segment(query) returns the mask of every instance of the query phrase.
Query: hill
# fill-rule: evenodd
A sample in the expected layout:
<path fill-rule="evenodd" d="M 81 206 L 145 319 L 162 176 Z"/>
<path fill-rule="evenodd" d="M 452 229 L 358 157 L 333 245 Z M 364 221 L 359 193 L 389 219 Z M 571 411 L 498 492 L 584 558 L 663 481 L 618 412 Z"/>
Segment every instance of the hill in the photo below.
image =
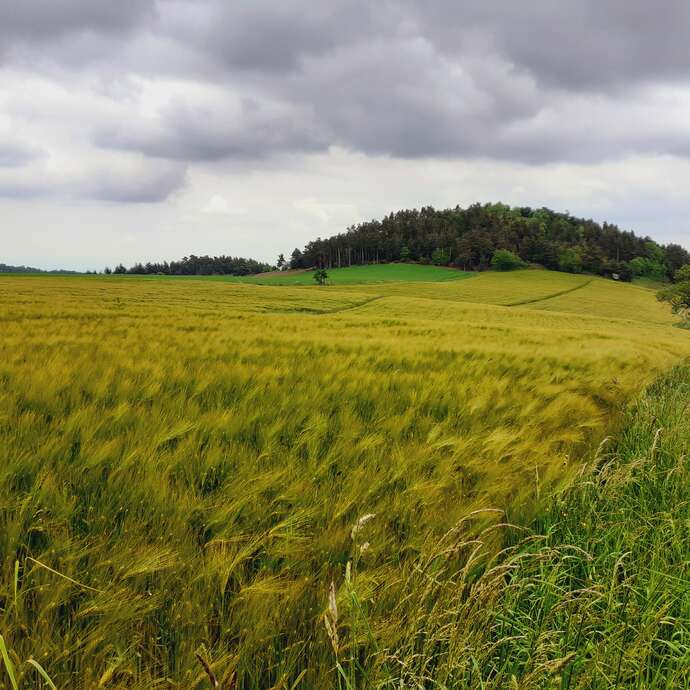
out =
<path fill-rule="evenodd" d="M 690 252 L 676 244 L 660 245 L 648 237 L 641 237 L 605 222 L 601 225 L 596 222 L 545 208 L 512 207 L 498 203 L 441 210 L 428 207 L 391 213 L 380 221 L 374 220 L 351 227 L 345 232 L 326 239 L 319 238 L 307 244 L 303 250 L 295 248 L 288 262 L 281 253 L 275 267 L 255 260 L 229 256 L 188 256 L 178 261 L 138 263 L 129 268 L 121 264 L 105 273 L 148 275 L 211 275 L 246 277 L 255 274 L 272 274 L 277 269 L 291 268 L 292 272 L 279 280 L 271 275 L 261 276 L 261 281 L 277 284 L 302 284 L 303 278 L 296 278 L 294 272 L 317 267 L 335 269 L 369 266 L 374 267 L 389 263 L 414 263 L 474 271 L 488 268 L 497 250 L 508 250 L 527 263 L 569 273 L 601 275 L 627 281 L 635 278 L 657 283 L 669 280 L 677 269 L 690 262 Z M 376 281 L 377 277 L 362 279 Z"/>
<path fill-rule="evenodd" d="M 482 665 L 466 686 L 497 688 L 512 672 L 528 687 L 543 687 L 565 663 L 573 680 L 585 685 L 600 672 L 631 679 L 642 666 L 670 687 L 681 680 L 687 637 L 666 645 L 666 619 L 623 613 L 609 620 L 610 647 L 560 646 L 562 625 L 520 647 L 510 629 L 530 624 L 485 599 L 500 580 L 480 580 L 481 629 L 498 637 L 459 654 L 460 638 L 447 642 L 443 621 L 474 620 L 450 605 L 482 571 L 500 546 L 514 543 L 500 526 L 504 513 L 474 512 L 496 507 L 526 529 L 552 491 L 572 484 L 585 460 L 621 423 L 625 407 L 641 388 L 690 354 L 690 339 L 648 289 L 595 277 L 536 270 L 479 274 L 467 279 L 351 283 L 401 268 L 344 269 L 335 285 L 255 285 L 229 280 L 156 280 L 134 277 L 0 277 L 0 382 L 0 441 L 6 457 L 0 468 L 0 594 L 3 637 L 27 683 L 36 670 L 19 660 L 40 659 L 60 687 L 203 687 L 207 680 L 195 654 L 200 653 L 218 676 L 236 674 L 237 687 L 339 687 L 365 688 L 403 686 L 407 680 L 448 672 L 448 689 L 460 667 L 448 661 L 482 653 Z M 671 614 L 679 591 L 662 587 L 663 579 L 634 599 L 642 611 L 648 600 Z M 633 636 L 639 618 L 649 641 L 628 658 L 615 653 L 617 636 Z M 622 572 L 614 545 L 597 566 L 609 583 Z M 450 269 L 401 265 L 407 276 L 464 276 Z M 524 592 L 535 590 L 540 560 L 556 553 L 556 545 L 534 557 Z M 482 535 L 483 560 L 473 565 L 471 540 Z M 618 590 L 595 604 L 624 606 Z M 682 578 L 682 562 L 667 572 Z M 556 572 L 567 576 L 567 557 Z M 541 684 L 529 686 L 537 668 Z M 664 568 L 658 549 L 654 568 Z"/>
<path fill-rule="evenodd" d="M 374 220 L 350 227 L 347 232 L 308 243 L 303 250 L 295 249 L 289 262 L 292 268 L 316 266 L 335 267 L 403 260 L 429 262 L 441 265 L 452 265 L 465 270 L 481 270 L 487 268 L 495 251 L 499 249 L 510 250 L 527 262 L 539 264 L 552 270 L 610 276 L 614 274 L 627 281 L 634 276 L 656 279 L 669 278 L 681 266 L 690 262 L 690 254 L 683 247 L 673 244 L 661 246 L 648 237 L 641 237 L 605 222 L 601 225 L 589 219 L 575 217 L 568 213 L 559 213 L 546 208 L 512 207 L 498 203 L 439 210 L 429 207 L 391 213 L 380 221 Z"/>

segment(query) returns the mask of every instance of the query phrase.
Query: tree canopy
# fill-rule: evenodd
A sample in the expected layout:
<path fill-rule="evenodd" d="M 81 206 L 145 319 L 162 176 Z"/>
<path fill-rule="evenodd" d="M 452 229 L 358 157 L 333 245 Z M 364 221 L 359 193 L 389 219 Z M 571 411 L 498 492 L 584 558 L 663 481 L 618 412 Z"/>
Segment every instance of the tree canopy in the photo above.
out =
<path fill-rule="evenodd" d="M 272 266 L 255 260 L 229 256 L 199 256 L 191 255 L 178 261 L 164 262 L 149 262 L 145 264 L 137 263 L 128 269 L 121 264 L 115 267 L 112 272 L 116 274 L 153 274 L 176 275 L 235 275 L 240 276 L 260 273 L 273 270 Z"/>
<path fill-rule="evenodd" d="M 454 266 L 468 270 L 482 270 L 490 267 L 491 260 L 497 250 L 508 250 L 525 262 L 539 264 L 550 269 L 614 276 L 626 281 L 634 274 L 658 278 L 670 278 L 677 269 L 690 261 L 689 252 L 678 244 L 660 245 L 648 237 L 642 237 L 606 222 L 602 224 L 545 208 L 515 207 L 495 203 L 440 210 L 430 207 L 394 212 L 380 220 L 367 221 L 350 227 L 344 232 L 325 239 L 319 238 L 292 252 L 290 268 L 339 267 L 353 265 L 406 260 Z"/>

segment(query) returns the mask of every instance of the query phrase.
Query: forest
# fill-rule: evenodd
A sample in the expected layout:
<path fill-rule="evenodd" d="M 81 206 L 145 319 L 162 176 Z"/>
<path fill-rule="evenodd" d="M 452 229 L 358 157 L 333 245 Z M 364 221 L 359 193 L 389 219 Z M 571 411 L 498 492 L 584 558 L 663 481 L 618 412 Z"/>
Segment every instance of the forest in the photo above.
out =
<path fill-rule="evenodd" d="M 617 277 L 622 280 L 630 280 L 634 277 L 647 277 L 657 280 L 671 278 L 676 270 L 690 261 L 690 253 L 678 244 L 660 245 L 648 237 L 642 237 L 606 222 L 602 224 L 545 208 L 513 207 L 500 203 L 487 203 L 442 210 L 427 207 L 391 213 L 382 220 L 373 220 L 349 227 L 345 233 L 309 242 L 303 250 L 294 249 L 289 264 L 290 268 L 335 267 L 396 261 L 411 261 L 453 266 L 467 270 L 487 270 L 497 249 L 512 251 L 525 262 L 539 264 L 549 269 Z"/>
<path fill-rule="evenodd" d="M 0 273 L 41 273 L 64 274 L 73 274 L 77 271 L 61 270 L 56 270 L 48 271 L 38 268 L 22 265 L 9 265 L 4 263 L 0 263 Z"/>
<path fill-rule="evenodd" d="M 137 263 L 128 269 L 120 263 L 112 270 L 106 266 L 105 273 L 126 274 L 136 274 L 140 275 L 151 274 L 176 275 L 231 275 L 240 276 L 260 273 L 273 270 L 269 264 L 260 262 L 256 260 L 229 256 L 196 256 L 192 254 L 177 261 Z"/>

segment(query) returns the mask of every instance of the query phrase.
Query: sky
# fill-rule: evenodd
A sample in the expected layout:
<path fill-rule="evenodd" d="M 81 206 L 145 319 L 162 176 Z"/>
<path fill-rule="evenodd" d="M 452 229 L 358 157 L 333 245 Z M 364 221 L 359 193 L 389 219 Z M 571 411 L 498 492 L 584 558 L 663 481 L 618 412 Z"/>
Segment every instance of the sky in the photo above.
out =
<path fill-rule="evenodd" d="M 550 208 L 602 221 L 690 248 L 690 4 L 685 0 L 530 0 L 442 0 L 312 1 L 153 0 L 0 0 L 0 263 L 83 270 L 139 261 L 174 259 L 191 254 L 232 254 L 274 262 L 278 254 L 395 210 L 429 205 L 444 207 L 491 201 Z"/>

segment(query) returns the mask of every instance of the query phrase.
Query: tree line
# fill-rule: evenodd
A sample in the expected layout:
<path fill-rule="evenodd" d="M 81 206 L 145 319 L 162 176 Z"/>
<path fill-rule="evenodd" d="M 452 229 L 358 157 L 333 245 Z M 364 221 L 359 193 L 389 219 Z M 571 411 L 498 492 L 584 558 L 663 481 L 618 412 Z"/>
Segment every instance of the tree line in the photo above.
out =
<path fill-rule="evenodd" d="M 508 250 L 525 262 L 539 264 L 552 270 L 613 276 L 625 281 L 639 275 L 662 281 L 671 278 L 680 267 L 690 262 L 689 252 L 677 244 L 660 245 L 648 237 L 642 237 L 606 222 L 602 224 L 545 208 L 512 207 L 498 202 L 437 210 L 430 206 L 391 213 L 382 220 L 373 220 L 351 226 L 343 233 L 324 239 L 319 238 L 292 252 L 289 268 L 330 268 L 398 261 L 411 261 L 453 266 L 467 270 L 483 270 L 489 268 L 496 250 Z"/>
<path fill-rule="evenodd" d="M 121 264 L 112 269 L 108 267 L 103 271 L 107 274 L 133 274 L 144 275 L 148 274 L 177 275 L 231 275 L 240 276 L 260 273 L 274 270 L 273 266 L 256 260 L 239 257 L 225 256 L 199 256 L 191 255 L 176 261 L 137 263 L 128 268 Z"/>
<path fill-rule="evenodd" d="M 74 274 L 78 272 L 60 269 L 56 270 L 45 270 L 29 266 L 19 265 L 21 266 L 9 265 L 4 263 L 0 263 L 0 273 L 37 273 L 60 274 Z"/>

